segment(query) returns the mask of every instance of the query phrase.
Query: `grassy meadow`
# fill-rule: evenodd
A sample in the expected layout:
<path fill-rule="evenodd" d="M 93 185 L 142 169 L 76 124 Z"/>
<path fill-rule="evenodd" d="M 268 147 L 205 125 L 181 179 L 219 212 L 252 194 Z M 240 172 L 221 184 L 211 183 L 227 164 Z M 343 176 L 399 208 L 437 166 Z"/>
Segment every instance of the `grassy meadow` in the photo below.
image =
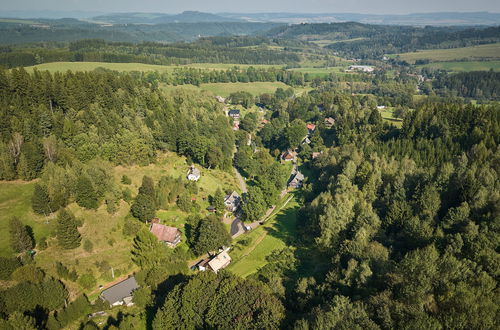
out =
<path fill-rule="evenodd" d="M 241 235 L 234 243 L 235 248 L 231 251 L 230 255 L 233 261 L 228 268 L 229 271 L 239 276 L 246 277 L 254 273 L 267 264 L 266 258 L 275 250 L 284 249 L 287 245 L 288 239 L 293 238 L 296 234 L 297 213 L 299 205 L 294 196 L 285 195 L 285 204 L 267 220 L 264 225 L 258 227 L 247 234 Z M 289 198 L 291 199 L 286 203 Z"/>
<path fill-rule="evenodd" d="M 477 71 L 490 71 L 488 70 L 500 71 L 500 61 L 466 61 L 460 62 L 452 61 L 450 62 L 439 62 L 431 63 L 419 66 L 417 67 L 429 67 L 437 69 L 440 69 L 448 71 L 458 72 Z"/>
<path fill-rule="evenodd" d="M 184 65 L 158 65 L 138 63 L 119 63 L 97 62 L 53 62 L 49 63 L 45 63 L 33 66 L 28 66 L 24 68 L 30 73 L 35 68 L 40 71 L 61 72 L 65 72 L 69 70 L 74 71 L 92 71 L 98 68 L 103 68 L 116 71 L 125 72 L 138 71 L 145 72 L 149 71 L 170 72 L 177 68 L 181 68 L 185 67 L 214 70 L 225 70 L 230 69 L 236 66 L 245 69 L 252 66 L 257 68 L 281 67 L 274 65 L 256 65 L 234 64 L 208 63 L 196 63 Z"/>
<path fill-rule="evenodd" d="M 444 61 L 481 60 L 500 60 L 500 43 L 495 43 L 493 44 L 487 44 L 483 45 L 459 48 L 443 49 L 423 50 L 414 52 L 398 54 L 399 58 L 408 62 L 414 64 L 416 60 L 423 60 L 425 59 L 437 62 Z"/>
<path fill-rule="evenodd" d="M 64 250 L 60 249 L 55 238 L 49 238 L 54 235 L 55 223 L 55 214 L 47 218 L 34 214 L 31 208 L 31 198 L 35 181 L 29 182 L 16 181 L 12 182 L 1 181 L 0 186 L 0 237 L 0 256 L 12 256 L 13 252 L 9 246 L 8 220 L 14 215 L 19 217 L 22 222 L 32 227 L 37 241 L 42 237 L 48 237 L 48 248 L 37 252 L 35 258 L 36 264 L 51 274 L 55 274 L 55 262 L 60 261 L 70 269 L 76 269 L 79 275 L 92 272 L 97 280 L 96 287 L 108 283 L 113 280 L 110 267 L 114 267 L 115 277 L 124 276 L 138 270 L 131 258 L 132 237 L 124 237 L 122 230 L 130 210 L 130 205 L 122 200 L 116 213 L 111 215 L 107 213 L 105 204 L 101 205 L 97 210 L 86 210 L 73 203 L 67 207 L 83 222 L 83 226 L 79 228 L 82 238 L 81 246 L 72 250 Z M 120 190 L 129 188 L 134 196 L 137 192 L 144 175 L 151 176 L 156 183 L 161 176 L 168 175 L 185 178 L 188 169 L 188 165 L 185 158 L 169 152 L 158 155 L 157 163 L 146 166 L 114 167 L 114 175 Z M 194 197 L 202 209 L 208 207 L 208 195 L 213 194 L 217 188 L 239 190 L 238 183 L 232 172 L 202 169 L 202 175 L 198 183 L 199 191 Z M 179 210 L 173 203 L 168 209 L 157 211 L 157 216 L 161 218 L 163 223 L 175 226 L 182 230 L 187 214 Z M 82 290 L 77 283 L 65 281 L 73 297 L 84 291 L 89 294 L 95 290 Z M 92 251 L 88 252 L 83 249 L 83 243 L 88 239 L 93 245 Z M 120 180 L 123 175 L 127 175 L 133 182 L 129 185 L 122 184 Z M 184 236 L 184 242 L 179 247 L 187 249 Z M 107 263 L 106 267 L 102 266 L 103 261 Z"/>

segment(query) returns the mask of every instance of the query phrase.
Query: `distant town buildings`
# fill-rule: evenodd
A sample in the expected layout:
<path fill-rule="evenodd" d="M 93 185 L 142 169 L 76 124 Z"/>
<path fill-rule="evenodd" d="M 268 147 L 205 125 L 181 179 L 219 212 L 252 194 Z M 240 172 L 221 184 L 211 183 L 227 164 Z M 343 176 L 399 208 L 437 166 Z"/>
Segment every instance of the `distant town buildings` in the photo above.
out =
<path fill-rule="evenodd" d="M 364 65 L 350 65 L 346 71 L 358 71 L 365 72 L 369 73 L 374 71 L 376 69 L 372 66 Z"/>

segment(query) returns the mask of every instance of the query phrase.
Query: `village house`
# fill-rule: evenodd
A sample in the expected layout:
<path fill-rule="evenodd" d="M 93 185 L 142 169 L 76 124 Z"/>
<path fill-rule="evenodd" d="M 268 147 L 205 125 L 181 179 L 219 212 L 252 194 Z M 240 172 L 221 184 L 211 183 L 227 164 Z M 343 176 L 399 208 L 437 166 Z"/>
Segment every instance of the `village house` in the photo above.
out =
<path fill-rule="evenodd" d="M 199 180 L 201 176 L 201 172 L 193 165 L 191 165 L 188 171 L 187 175 L 187 179 L 191 181 L 197 181 Z"/>
<path fill-rule="evenodd" d="M 233 119 L 238 120 L 240 117 L 240 110 L 236 109 L 232 109 L 228 111 L 228 116 L 232 117 Z"/>
<path fill-rule="evenodd" d="M 376 69 L 372 66 L 364 65 L 350 65 L 347 71 L 359 71 L 369 73 L 374 71 Z"/>
<path fill-rule="evenodd" d="M 282 160 L 287 161 L 295 161 L 296 157 L 296 153 L 294 151 L 290 150 L 285 150 L 287 151 L 283 152 L 281 156 Z"/>
<path fill-rule="evenodd" d="M 291 188 L 299 188 L 301 187 L 304 180 L 304 176 L 301 172 L 297 172 L 289 183 L 288 186 Z"/>
<path fill-rule="evenodd" d="M 302 145 L 306 144 L 309 145 L 311 143 L 311 139 L 310 141 L 309 137 L 306 136 L 303 140 L 302 143 Z"/>
<path fill-rule="evenodd" d="M 235 121 L 234 120 L 232 129 L 236 131 L 237 130 L 239 130 L 239 121 Z"/>
<path fill-rule="evenodd" d="M 227 210 L 232 212 L 236 211 L 241 201 L 241 198 L 239 194 L 235 191 L 234 191 L 229 195 L 225 196 L 224 200 L 224 204 L 225 204 Z"/>
<path fill-rule="evenodd" d="M 335 123 L 335 119 L 331 117 L 327 117 L 329 118 L 325 118 L 324 121 L 326 127 L 329 128 L 333 127 Z"/>
<path fill-rule="evenodd" d="M 201 271 L 210 270 L 216 273 L 221 269 L 225 268 L 229 265 L 231 261 L 231 257 L 228 255 L 227 251 L 223 251 L 218 254 L 210 259 L 203 260 L 199 265 L 198 263 L 198 269 Z"/>
<path fill-rule="evenodd" d="M 316 128 L 316 125 L 311 123 L 308 123 L 306 126 L 308 130 L 308 134 L 312 134 Z"/>
<path fill-rule="evenodd" d="M 127 279 L 114 285 L 103 291 L 100 296 L 102 300 L 106 301 L 112 306 L 117 306 L 121 305 L 132 306 L 133 304 L 132 297 L 135 290 L 139 288 L 139 286 L 135 279 L 136 278 L 132 276 Z"/>
<path fill-rule="evenodd" d="M 221 103 L 225 103 L 226 100 L 227 99 L 221 96 L 216 96 L 216 100 Z"/>
<path fill-rule="evenodd" d="M 311 157 L 313 160 L 318 158 L 322 153 L 323 152 L 313 152 L 311 155 Z"/>
<path fill-rule="evenodd" d="M 181 239 L 181 233 L 178 228 L 162 225 L 163 224 L 153 223 L 150 227 L 150 231 L 159 241 L 163 242 L 169 246 L 173 248 L 177 246 Z"/>

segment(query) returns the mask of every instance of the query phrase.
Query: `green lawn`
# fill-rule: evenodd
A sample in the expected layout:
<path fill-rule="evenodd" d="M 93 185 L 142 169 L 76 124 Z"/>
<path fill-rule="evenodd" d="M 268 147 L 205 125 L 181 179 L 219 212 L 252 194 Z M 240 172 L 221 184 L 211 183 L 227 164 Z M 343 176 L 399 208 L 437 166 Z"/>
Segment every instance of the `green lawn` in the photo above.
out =
<path fill-rule="evenodd" d="M 13 216 L 17 216 L 23 223 L 32 227 L 36 239 L 49 236 L 53 228 L 53 223 L 46 224 L 45 218 L 35 215 L 31 208 L 31 198 L 34 187 L 34 182 L 29 182 L 15 181 L 11 182 L 1 181 L 0 184 L 0 235 L 2 238 L 0 241 L 0 256 L 10 256 L 14 253 L 10 246 L 8 230 L 8 225 L 9 219 Z"/>
<path fill-rule="evenodd" d="M 379 110 L 381 115 L 384 120 L 390 123 L 399 128 L 401 128 L 403 123 L 402 119 L 401 119 L 394 117 L 393 113 L 394 109 L 393 107 L 387 107 L 387 108 Z"/>
<path fill-rule="evenodd" d="M 229 271 L 239 276 L 246 277 L 256 272 L 256 271 L 267 264 L 266 257 L 277 249 L 282 249 L 288 246 L 287 241 L 296 235 L 296 229 L 297 213 L 299 206 L 294 196 L 288 203 L 274 215 L 272 215 L 266 223 L 250 232 L 239 237 L 234 244 L 236 247 L 230 254 L 233 259 L 233 263 L 228 268 Z M 251 241 L 248 245 L 242 247 L 238 243 L 245 240 Z M 289 199 L 289 194 L 284 197 Z"/>
<path fill-rule="evenodd" d="M 232 68 L 236 66 L 240 68 L 247 68 L 251 66 L 258 68 L 280 67 L 282 66 L 270 65 L 255 65 L 233 64 L 205 63 L 195 63 L 186 65 L 174 66 L 145 64 L 141 63 L 118 63 L 96 62 L 52 62 L 31 66 L 25 67 L 29 72 L 36 68 L 41 71 L 47 70 L 51 72 L 64 72 L 69 70 L 74 71 L 91 71 L 100 68 L 124 72 L 137 71 L 149 71 L 168 72 L 172 71 L 176 68 L 188 67 L 204 69 L 219 70 L 224 70 Z"/>
<path fill-rule="evenodd" d="M 475 59 L 497 60 L 500 59 L 500 43 L 493 44 L 489 44 L 469 47 L 445 49 L 423 50 L 414 52 L 398 54 L 399 58 L 413 64 L 416 60 L 423 59 L 427 59 L 433 61 L 456 61 L 468 59 L 470 60 Z"/>
<path fill-rule="evenodd" d="M 500 71 L 500 61 L 465 61 L 463 62 L 437 62 L 419 66 L 417 67 L 428 67 L 450 71 L 458 72 L 469 71 L 489 71 L 491 68 L 495 71 Z"/>

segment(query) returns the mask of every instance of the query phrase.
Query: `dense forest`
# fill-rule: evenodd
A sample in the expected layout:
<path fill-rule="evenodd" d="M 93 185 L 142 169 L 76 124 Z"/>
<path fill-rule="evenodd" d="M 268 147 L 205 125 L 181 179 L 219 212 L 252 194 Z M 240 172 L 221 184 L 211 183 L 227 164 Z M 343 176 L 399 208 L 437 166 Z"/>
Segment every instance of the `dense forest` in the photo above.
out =
<path fill-rule="evenodd" d="M 57 44 L 53 43 L 28 46 L 19 46 L 15 47 L 5 46 L 0 49 L 0 64 L 7 67 L 26 66 L 49 62 L 67 61 L 74 62 L 88 61 L 95 62 L 107 62 L 128 63 L 133 62 L 164 65 L 196 63 L 226 63 L 249 64 L 276 64 L 283 65 L 300 61 L 296 53 L 289 51 L 274 51 L 266 48 L 266 43 L 262 44 L 264 48 L 240 48 L 246 45 L 253 45 L 257 42 L 262 43 L 261 38 L 226 37 L 222 43 L 220 38 L 207 38 L 191 43 L 177 43 L 169 44 L 146 42 L 138 45 L 124 42 L 106 42 L 101 39 L 80 40 L 67 44 Z M 233 47 L 235 43 L 243 46 Z"/>
<path fill-rule="evenodd" d="M 459 96 L 467 98 L 482 100 L 500 100 L 500 73 L 491 71 L 489 72 L 477 71 L 475 72 L 466 72 L 449 75 L 439 75 L 438 78 L 433 81 L 433 88 L 445 95 Z"/>
<path fill-rule="evenodd" d="M 85 162 L 97 157 L 115 164 L 147 164 L 155 160 L 155 150 L 172 150 L 184 154 L 204 166 L 230 168 L 234 142 L 231 130 L 221 108 L 213 98 L 202 97 L 194 98 L 185 94 L 166 95 L 134 80 L 130 76 L 104 72 L 53 74 L 36 71 L 30 75 L 23 69 L 0 72 L 0 99 L 2 112 L 0 156 L 1 161 L 0 178 L 11 180 L 17 178 L 29 180 L 39 176 L 45 163 L 50 162 L 62 165 L 70 164 L 74 161 Z"/>
<path fill-rule="evenodd" d="M 345 56 L 360 58 L 379 58 L 387 54 L 415 51 L 419 49 L 454 48 L 487 43 L 492 43 L 500 41 L 500 27 L 476 28 L 442 28 L 429 26 L 424 28 L 405 26 L 370 25 L 352 22 L 347 23 L 301 24 L 289 26 L 277 27 L 268 32 L 268 36 L 272 38 L 282 38 L 286 39 L 305 38 L 309 36 L 322 36 L 335 42 L 327 47 Z"/>

